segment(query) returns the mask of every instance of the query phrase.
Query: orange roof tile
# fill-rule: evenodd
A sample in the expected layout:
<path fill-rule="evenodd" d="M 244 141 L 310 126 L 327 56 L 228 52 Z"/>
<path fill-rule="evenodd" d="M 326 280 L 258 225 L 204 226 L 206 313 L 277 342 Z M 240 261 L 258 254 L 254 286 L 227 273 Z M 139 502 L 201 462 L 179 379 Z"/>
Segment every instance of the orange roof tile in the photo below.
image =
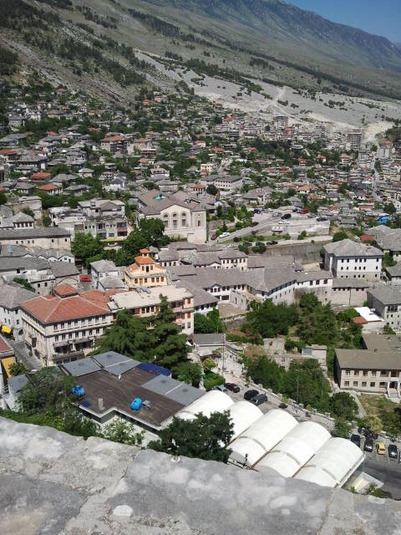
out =
<path fill-rule="evenodd" d="M 21 304 L 21 308 L 27 313 L 43 324 L 48 324 L 81 319 L 82 318 L 111 314 L 107 304 L 108 296 L 97 290 L 93 290 L 75 295 L 69 295 L 62 297 L 55 295 L 40 296 L 29 300 Z"/>

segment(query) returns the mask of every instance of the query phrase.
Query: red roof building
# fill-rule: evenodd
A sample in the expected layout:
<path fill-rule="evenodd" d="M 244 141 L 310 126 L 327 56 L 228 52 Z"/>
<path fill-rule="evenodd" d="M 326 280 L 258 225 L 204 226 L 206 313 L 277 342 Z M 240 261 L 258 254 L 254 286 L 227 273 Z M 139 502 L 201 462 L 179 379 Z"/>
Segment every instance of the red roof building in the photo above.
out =
<path fill-rule="evenodd" d="M 81 292 L 72 286 L 63 284 L 56 287 L 52 294 L 35 297 L 21 304 L 22 316 L 22 322 L 27 346 L 37 358 L 41 359 L 45 366 L 68 362 L 82 356 L 94 345 L 94 341 L 104 334 L 105 330 L 110 326 L 113 320 L 112 314 L 108 306 L 109 294 L 96 290 Z"/>

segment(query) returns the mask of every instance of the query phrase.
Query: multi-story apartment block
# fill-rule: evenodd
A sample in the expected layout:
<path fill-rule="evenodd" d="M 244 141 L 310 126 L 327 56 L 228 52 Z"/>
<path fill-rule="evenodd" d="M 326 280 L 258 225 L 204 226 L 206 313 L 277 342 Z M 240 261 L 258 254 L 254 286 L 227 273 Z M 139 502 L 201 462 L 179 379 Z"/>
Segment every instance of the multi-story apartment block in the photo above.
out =
<path fill-rule="evenodd" d="M 205 243 L 207 236 L 207 230 L 206 209 L 195 202 L 186 202 L 178 199 L 173 195 L 168 198 L 163 196 L 160 191 L 154 190 L 142 196 L 138 200 L 141 209 L 141 213 L 140 217 L 146 219 L 157 218 L 162 220 L 165 228 L 164 233 L 169 236 L 187 239 L 189 242 L 200 243 Z"/>
<path fill-rule="evenodd" d="M 367 295 L 368 306 L 376 311 L 374 312 L 379 315 L 386 323 L 391 328 L 396 331 L 401 331 L 401 286 L 384 286 L 368 290 Z"/>
<path fill-rule="evenodd" d="M 49 366 L 60 363 L 75 360 L 84 354 L 105 331 L 111 324 L 113 320 L 113 315 L 108 306 L 108 295 L 96 290 L 86 291 L 81 293 L 71 286 L 64 284 L 57 287 L 52 294 L 33 298 L 21 303 L 21 316 L 25 342 L 32 354 L 41 360 L 44 366 Z"/>
<path fill-rule="evenodd" d="M 146 317 L 154 315 L 158 313 L 160 304 L 160 296 L 165 296 L 171 305 L 173 310 L 176 315 L 176 322 L 180 327 L 183 333 L 189 335 L 193 335 L 194 323 L 194 301 L 192 293 L 184 288 L 178 288 L 172 285 L 167 285 L 162 287 L 144 288 L 139 288 L 133 291 L 117 293 L 111 297 L 110 307 L 113 312 L 125 309 L 129 310 L 135 315 L 139 317 Z"/>
<path fill-rule="evenodd" d="M 114 153 L 127 153 L 127 140 L 124 135 L 115 134 L 113 135 L 109 135 L 104 138 L 101 143 L 101 149 Z"/>
<path fill-rule="evenodd" d="M 135 289 L 139 287 L 148 287 L 163 286 L 167 285 L 167 278 L 166 271 L 150 256 L 150 252 L 146 249 L 141 249 L 140 252 L 141 256 L 135 257 L 135 263 L 127 267 L 124 274 L 124 279 L 128 289 Z"/>
<path fill-rule="evenodd" d="M 89 233 L 102 239 L 123 239 L 129 234 L 129 227 L 127 219 L 125 215 L 125 206 L 123 202 L 116 200 L 112 200 L 93 199 L 89 201 L 82 201 L 78 203 L 78 208 L 74 210 L 69 208 L 59 207 L 49 209 L 49 215 L 54 225 L 61 226 L 69 229 L 72 235 L 78 232 L 83 233 Z"/>
<path fill-rule="evenodd" d="M 389 396 L 394 396 L 401 397 L 401 391 L 400 387 L 401 379 L 401 349 L 398 337 L 370 334 L 363 337 L 365 349 L 356 350 L 336 349 L 336 357 L 335 370 L 336 380 L 341 389 L 386 394 Z"/>
<path fill-rule="evenodd" d="M 380 280 L 382 264 L 383 252 L 376 248 L 371 246 L 366 246 L 348 239 L 337 242 L 328 244 L 325 247 L 324 269 L 333 272 L 334 277 L 339 278 L 362 278 L 366 280 L 375 281 Z"/>
<path fill-rule="evenodd" d="M 45 249 L 60 249 L 71 250 L 71 233 L 64 228 L 51 228 L 32 228 L 8 229 L 0 229 L 0 246 L 15 245 L 21 245 L 29 247 L 41 247 Z"/>

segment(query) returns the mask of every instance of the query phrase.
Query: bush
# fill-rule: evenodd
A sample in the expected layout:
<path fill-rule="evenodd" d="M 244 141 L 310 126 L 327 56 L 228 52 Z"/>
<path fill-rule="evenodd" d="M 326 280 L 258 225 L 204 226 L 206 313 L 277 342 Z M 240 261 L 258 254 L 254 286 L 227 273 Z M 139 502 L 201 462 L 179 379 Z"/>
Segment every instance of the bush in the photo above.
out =
<path fill-rule="evenodd" d="M 223 385 L 225 381 L 224 379 L 225 378 L 220 375 L 210 371 L 204 374 L 204 386 L 206 390 L 210 390 L 219 385 Z"/>

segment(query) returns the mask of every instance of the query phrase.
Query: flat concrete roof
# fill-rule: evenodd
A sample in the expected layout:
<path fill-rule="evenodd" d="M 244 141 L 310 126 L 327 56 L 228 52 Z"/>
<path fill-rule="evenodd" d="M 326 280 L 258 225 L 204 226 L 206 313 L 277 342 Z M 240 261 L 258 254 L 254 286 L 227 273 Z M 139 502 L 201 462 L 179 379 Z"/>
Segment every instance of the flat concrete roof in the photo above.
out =
<path fill-rule="evenodd" d="M 134 367 L 123 374 L 120 378 L 107 372 L 107 370 L 102 370 L 80 377 L 80 384 L 85 390 L 85 404 L 81 407 L 101 417 L 113 409 L 132 415 L 132 419 L 140 422 L 154 429 L 159 429 L 165 421 L 173 416 L 186 405 L 144 387 L 144 385 L 156 377 L 151 373 Z M 150 401 L 150 408 L 142 407 L 139 412 L 131 410 L 130 405 L 135 398 Z M 103 401 L 104 409 L 100 411 L 98 401 L 100 397 Z"/>

